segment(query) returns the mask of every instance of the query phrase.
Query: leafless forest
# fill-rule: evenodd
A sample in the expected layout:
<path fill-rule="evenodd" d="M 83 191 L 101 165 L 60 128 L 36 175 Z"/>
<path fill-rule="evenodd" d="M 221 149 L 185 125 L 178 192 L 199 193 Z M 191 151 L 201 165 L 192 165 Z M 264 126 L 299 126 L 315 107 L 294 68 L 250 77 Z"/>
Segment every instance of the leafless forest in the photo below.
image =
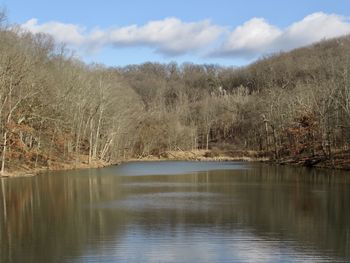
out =
<path fill-rule="evenodd" d="M 209 65 L 148 63 L 118 68 L 108 68 L 102 65 L 87 65 L 77 59 L 62 45 L 56 44 L 48 35 L 26 33 L 18 27 L 7 24 L 3 15 L 0 31 L 0 150 L 1 173 L 20 168 L 45 167 L 61 163 L 75 163 L 102 160 L 111 162 L 130 157 L 159 156 L 170 150 L 210 149 L 214 151 L 250 150 L 277 159 L 306 156 L 312 158 L 310 162 L 321 159 L 332 161 L 341 154 L 347 156 L 350 139 L 350 36 L 325 41 L 286 53 L 275 54 L 242 68 L 231 68 Z"/>

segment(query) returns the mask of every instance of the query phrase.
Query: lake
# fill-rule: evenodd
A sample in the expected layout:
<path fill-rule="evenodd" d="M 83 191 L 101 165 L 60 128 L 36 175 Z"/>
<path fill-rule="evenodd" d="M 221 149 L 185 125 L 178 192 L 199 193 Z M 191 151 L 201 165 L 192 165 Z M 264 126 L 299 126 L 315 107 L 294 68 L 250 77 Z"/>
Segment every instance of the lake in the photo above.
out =
<path fill-rule="evenodd" d="M 215 262 L 350 262 L 350 172 L 236 162 L 170 162 L 135 162 L 99 169 L 51 172 L 33 177 L 23 178 L 0 179 L 0 262 L 38 263 L 55 262 L 192 262 L 196 263 Z"/>

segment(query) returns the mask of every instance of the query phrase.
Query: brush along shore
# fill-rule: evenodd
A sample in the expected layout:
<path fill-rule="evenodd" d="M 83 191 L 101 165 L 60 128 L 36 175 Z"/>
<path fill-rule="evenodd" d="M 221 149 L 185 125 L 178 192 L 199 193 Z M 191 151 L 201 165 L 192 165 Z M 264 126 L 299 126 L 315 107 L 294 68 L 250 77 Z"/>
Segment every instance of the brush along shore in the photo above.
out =
<path fill-rule="evenodd" d="M 24 177 L 33 176 L 48 171 L 72 170 L 79 169 L 101 168 L 126 162 L 135 161 L 210 161 L 235 161 L 258 162 L 264 162 L 283 165 L 304 166 L 311 167 L 335 169 L 350 170 L 350 152 L 343 151 L 335 152 L 331 159 L 326 158 L 322 155 L 308 156 L 302 156 L 283 158 L 277 160 L 267 157 L 267 154 L 262 152 L 245 150 L 243 151 L 238 150 L 230 151 L 220 151 L 213 149 L 215 150 L 200 150 L 184 151 L 180 150 L 174 151 L 168 151 L 155 155 L 141 156 L 137 158 L 127 158 L 114 163 L 110 163 L 99 160 L 88 161 L 88 156 L 82 155 L 80 156 L 79 161 L 74 160 L 69 162 L 52 162 L 47 165 L 49 166 L 38 167 L 34 167 L 23 166 L 13 167 L 7 172 L 0 176 L 1 177 Z"/>

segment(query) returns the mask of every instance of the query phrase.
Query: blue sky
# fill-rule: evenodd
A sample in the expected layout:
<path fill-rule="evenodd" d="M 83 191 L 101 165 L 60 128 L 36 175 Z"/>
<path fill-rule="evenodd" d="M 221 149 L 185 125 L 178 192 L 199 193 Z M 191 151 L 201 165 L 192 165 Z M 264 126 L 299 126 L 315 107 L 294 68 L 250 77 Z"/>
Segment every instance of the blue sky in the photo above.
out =
<path fill-rule="evenodd" d="M 96 62 L 113 66 L 142 63 L 148 61 L 166 62 L 175 61 L 180 63 L 186 61 L 197 63 L 215 63 L 229 66 L 244 65 L 261 56 L 283 50 L 288 50 L 315 42 L 321 39 L 334 37 L 350 33 L 350 0 L 296 0 L 292 1 L 272 0 L 247 0 L 243 1 L 225 0 L 206 1 L 192 0 L 162 1 L 158 0 L 140 1 L 133 0 L 123 1 L 102 0 L 98 1 L 64 0 L 57 1 L 31 0 L 0 0 L 1 5 L 7 9 L 10 22 L 22 25 L 28 31 L 49 33 L 59 42 L 66 42 L 86 62 Z"/>

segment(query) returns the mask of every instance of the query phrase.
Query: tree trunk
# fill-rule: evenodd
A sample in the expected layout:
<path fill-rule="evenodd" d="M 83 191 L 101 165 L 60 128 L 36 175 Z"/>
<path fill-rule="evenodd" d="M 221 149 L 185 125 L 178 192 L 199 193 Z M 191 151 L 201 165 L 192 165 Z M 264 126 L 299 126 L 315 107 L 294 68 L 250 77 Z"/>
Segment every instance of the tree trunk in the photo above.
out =
<path fill-rule="evenodd" d="M 206 149 L 208 152 L 209 148 L 209 141 L 210 129 L 206 134 Z"/>
<path fill-rule="evenodd" d="M 275 159 L 277 160 L 279 157 L 278 152 L 277 137 L 276 132 L 274 126 L 272 126 L 273 134 L 274 145 Z"/>
<path fill-rule="evenodd" d="M 97 129 L 96 131 L 95 142 L 93 150 L 93 158 L 97 158 L 98 147 L 100 132 L 101 121 L 102 119 L 103 109 L 101 109 L 100 112 L 98 123 Z"/>
<path fill-rule="evenodd" d="M 90 132 L 89 145 L 89 149 L 88 164 L 91 164 L 92 158 L 93 137 L 93 120 L 91 117 L 90 122 Z"/>
<path fill-rule="evenodd" d="M 268 125 L 267 121 L 263 121 L 265 122 L 265 129 L 266 143 L 266 150 L 268 153 L 269 149 L 269 140 L 268 129 Z"/>

